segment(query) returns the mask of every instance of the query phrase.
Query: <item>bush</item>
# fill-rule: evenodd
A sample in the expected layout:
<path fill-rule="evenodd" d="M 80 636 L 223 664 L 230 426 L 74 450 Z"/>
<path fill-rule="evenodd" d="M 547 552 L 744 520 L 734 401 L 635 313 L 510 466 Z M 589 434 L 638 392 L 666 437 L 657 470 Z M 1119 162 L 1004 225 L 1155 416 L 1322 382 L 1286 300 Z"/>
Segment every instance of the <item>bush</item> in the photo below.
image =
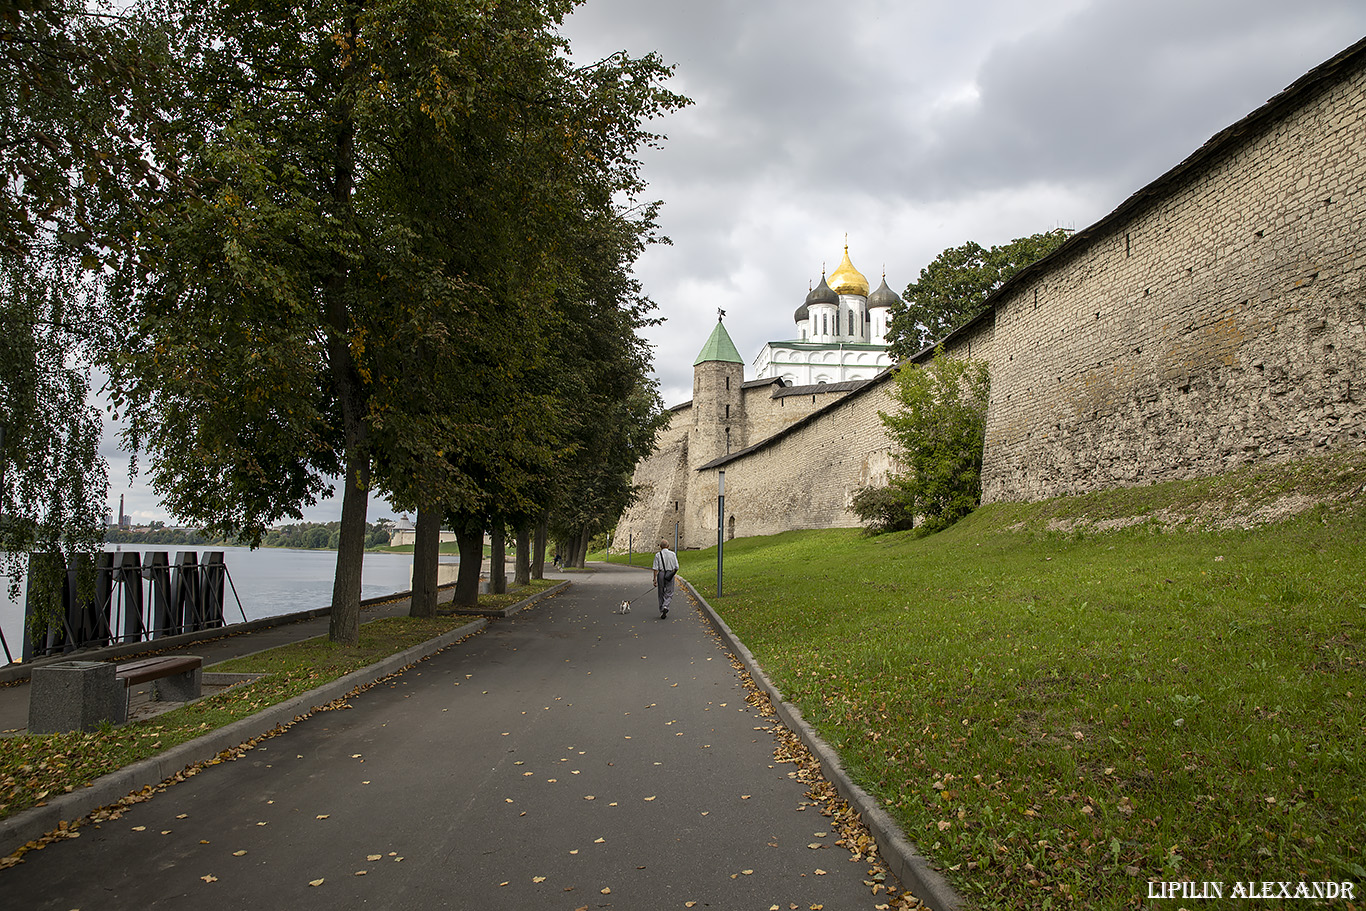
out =
<path fill-rule="evenodd" d="M 874 522 L 895 522 L 894 527 L 869 526 L 874 531 L 911 527 L 915 519 L 927 531 L 941 530 L 969 513 L 980 503 L 985 422 L 989 379 L 987 362 L 946 357 L 940 348 L 929 365 L 907 365 L 896 374 L 893 396 L 902 407 L 895 414 L 878 413 L 899 448 L 897 455 L 906 471 L 893 477 L 884 494 L 866 496 L 864 502 Z M 863 492 L 855 498 L 855 512 L 864 517 L 857 504 Z"/>
<path fill-rule="evenodd" d="M 852 510 L 865 525 L 867 531 L 872 534 L 913 529 L 915 513 L 911 498 L 897 480 L 893 479 L 887 486 L 862 488 L 853 497 Z"/>

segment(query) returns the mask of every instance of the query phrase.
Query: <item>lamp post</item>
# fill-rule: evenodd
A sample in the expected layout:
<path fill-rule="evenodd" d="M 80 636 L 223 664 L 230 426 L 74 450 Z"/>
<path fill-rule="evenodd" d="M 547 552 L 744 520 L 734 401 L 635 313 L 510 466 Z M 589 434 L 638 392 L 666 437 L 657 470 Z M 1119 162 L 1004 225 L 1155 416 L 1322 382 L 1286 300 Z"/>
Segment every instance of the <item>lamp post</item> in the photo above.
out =
<path fill-rule="evenodd" d="M 724 518 L 724 496 L 725 471 L 721 469 L 718 473 L 718 536 L 717 559 L 717 579 L 716 594 L 718 598 L 722 595 L 723 581 Z"/>

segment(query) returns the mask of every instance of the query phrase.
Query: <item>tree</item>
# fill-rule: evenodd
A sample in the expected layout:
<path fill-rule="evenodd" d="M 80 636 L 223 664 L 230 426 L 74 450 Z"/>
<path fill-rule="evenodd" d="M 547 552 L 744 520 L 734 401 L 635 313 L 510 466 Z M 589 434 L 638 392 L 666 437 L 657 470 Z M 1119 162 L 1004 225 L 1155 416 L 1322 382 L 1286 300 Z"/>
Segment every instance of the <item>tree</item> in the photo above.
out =
<path fill-rule="evenodd" d="M 130 414 L 128 442 L 151 451 L 152 482 L 174 513 L 255 544 L 266 526 L 316 500 L 341 476 L 342 514 L 330 636 L 337 642 L 356 642 L 367 495 L 373 482 L 396 493 L 402 506 L 489 513 L 489 488 L 511 498 L 552 439 L 533 388 L 521 382 L 544 343 L 537 289 L 556 279 L 553 222 L 639 190 L 637 147 L 656 139 L 639 122 L 679 103 L 658 85 L 670 71 L 652 55 L 571 71 L 554 28 L 573 5 L 569 0 L 384 0 L 366 5 L 330 0 L 304 6 L 220 0 L 174 9 L 186 65 L 169 97 L 184 100 L 177 158 L 195 182 L 144 219 L 137 258 L 128 260 L 114 287 L 139 319 L 131 338 L 110 364 L 112 382 Z"/>
<path fill-rule="evenodd" d="M 121 17 L 81 2 L 8 3 L 0 13 L 0 298 L 0 551 L 12 598 L 18 594 L 31 552 L 62 555 L 38 565 L 52 569 L 49 577 L 30 579 L 30 595 L 40 604 L 34 620 L 41 627 L 60 606 L 59 590 L 76 553 L 92 554 L 102 544 L 108 468 L 98 453 L 103 420 L 87 403 L 91 352 L 102 344 L 95 287 L 88 274 L 100 266 L 109 250 L 127 244 L 126 224 L 133 211 L 158 192 L 165 175 L 153 162 L 151 138 L 138 127 L 149 108 L 145 77 L 158 65 L 156 33 L 135 17 Z"/>
<path fill-rule="evenodd" d="M 919 280 L 908 285 L 900 301 L 891 307 L 891 323 L 888 333 L 893 358 L 899 361 L 911 358 L 981 312 L 989 296 L 1020 270 L 1058 248 L 1072 233 L 1067 229 L 1060 228 L 1011 241 L 1007 244 L 986 249 L 973 241 L 942 251 L 930 265 L 921 270 Z"/>
<path fill-rule="evenodd" d="M 886 489 L 866 488 L 855 496 L 854 509 L 875 531 L 909 528 L 917 522 L 927 531 L 941 530 L 971 512 L 980 502 L 986 414 L 989 383 L 988 364 L 984 361 L 946 357 L 941 347 L 928 365 L 905 365 L 895 375 L 893 396 L 901 407 L 893 413 L 878 412 L 898 448 L 897 456 L 904 470 L 891 478 Z"/>

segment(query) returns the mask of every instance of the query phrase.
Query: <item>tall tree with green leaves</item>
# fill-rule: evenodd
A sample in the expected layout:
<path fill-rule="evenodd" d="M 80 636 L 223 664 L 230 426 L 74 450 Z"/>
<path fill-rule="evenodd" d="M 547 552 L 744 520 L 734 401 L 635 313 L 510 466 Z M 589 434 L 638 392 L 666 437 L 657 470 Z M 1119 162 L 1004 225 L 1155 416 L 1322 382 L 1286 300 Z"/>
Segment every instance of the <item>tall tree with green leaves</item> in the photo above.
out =
<path fill-rule="evenodd" d="M 1016 273 L 1059 247 L 1071 234 L 1070 230 L 1060 228 L 1013 240 L 1007 244 L 985 248 L 972 241 L 944 250 L 919 274 L 919 280 L 908 285 L 900 302 L 892 306 L 888 336 L 892 356 L 899 361 L 911 358 L 981 312 L 989 296 Z"/>
<path fill-rule="evenodd" d="M 30 599 L 41 606 L 34 620 L 40 627 L 58 610 L 66 566 L 77 553 L 93 554 L 102 542 L 108 469 L 99 452 L 103 421 L 88 403 L 90 366 L 96 349 L 106 342 L 92 273 L 116 250 L 128 244 L 127 225 L 135 210 L 158 196 L 168 174 L 156 164 L 148 79 L 160 67 L 162 49 L 154 26 L 105 6 L 69 0 L 5 5 L 0 11 L 0 552 L 12 597 L 22 585 L 30 553 L 43 552 L 61 556 L 45 563 L 54 575 L 30 581 Z"/>
<path fill-rule="evenodd" d="M 971 512 L 981 502 L 981 478 L 989 384 L 988 365 L 986 361 L 946 357 L 941 347 L 930 364 L 905 364 L 895 373 L 893 395 L 900 407 L 893 413 L 878 412 L 897 448 L 896 455 L 902 470 L 892 476 L 885 488 L 865 488 L 855 495 L 853 509 L 874 531 L 891 531 L 919 526 L 928 531 L 941 530 Z"/>
<path fill-rule="evenodd" d="M 376 481 L 405 500 L 429 491 L 437 508 L 487 501 L 488 479 L 466 465 L 485 466 L 506 449 L 482 447 L 516 420 L 535 420 L 519 383 L 527 353 L 539 350 L 536 310 L 525 289 L 537 287 L 544 227 L 528 230 L 527 212 L 573 210 L 590 190 L 611 194 L 639 180 L 632 152 L 651 136 L 635 121 L 613 119 L 614 110 L 660 111 L 674 103 L 658 84 L 669 70 L 652 56 L 572 73 L 553 29 L 574 4 L 565 0 L 383 0 L 368 4 L 332 0 L 306 5 L 222 0 L 172 7 L 183 41 L 181 160 L 202 191 L 182 193 L 147 217 L 138 258 L 127 263 L 114 287 L 138 316 L 135 333 L 110 366 L 114 384 L 130 415 L 128 440 L 150 452 L 152 482 L 175 514 L 253 543 L 267 526 L 317 500 L 340 474 L 342 515 L 330 637 L 356 642 L 367 492 Z M 563 180 L 525 141 L 529 136 L 593 165 Z M 563 124 L 536 118 L 539 110 L 563 111 L 584 98 L 600 100 Z M 543 445 L 544 437 L 512 433 L 515 444 Z M 574 95 L 575 81 L 603 92 Z"/>

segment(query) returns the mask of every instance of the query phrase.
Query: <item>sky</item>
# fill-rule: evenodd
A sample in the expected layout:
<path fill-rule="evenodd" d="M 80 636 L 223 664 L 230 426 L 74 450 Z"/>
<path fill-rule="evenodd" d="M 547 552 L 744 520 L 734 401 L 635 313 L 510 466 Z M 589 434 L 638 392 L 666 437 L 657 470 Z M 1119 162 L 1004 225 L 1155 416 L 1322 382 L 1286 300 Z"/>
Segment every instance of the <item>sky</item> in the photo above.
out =
<path fill-rule="evenodd" d="M 1366 36 L 1366 4 L 1356 0 L 968 0 L 589 0 L 564 23 L 575 61 L 587 63 L 621 50 L 637 56 L 654 51 L 678 68 L 669 85 L 695 104 L 653 123 L 668 141 L 643 155 L 648 198 L 664 200 L 660 227 L 673 243 L 648 248 L 635 271 L 664 322 L 643 332 L 654 347 L 656 377 L 666 406 L 691 396 L 692 362 L 724 309 L 726 329 L 749 363 L 765 342 L 795 337 L 794 312 L 822 271 L 838 265 L 847 234 L 851 262 L 876 285 L 885 269 L 888 285 L 900 293 L 941 250 L 972 240 L 987 246 L 1058 227 L 1084 229 L 1313 67 Z M 134 523 L 170 519 L 142 476 L 131 482 L 112 427 L 106 433 L 112 515 L 122 492 Z M 304 511 L 308 521 L 333 521 L 340 515 L 334 499 Z M 395 514 L 388 504 L 372 497 L 370 520 Z"/>

